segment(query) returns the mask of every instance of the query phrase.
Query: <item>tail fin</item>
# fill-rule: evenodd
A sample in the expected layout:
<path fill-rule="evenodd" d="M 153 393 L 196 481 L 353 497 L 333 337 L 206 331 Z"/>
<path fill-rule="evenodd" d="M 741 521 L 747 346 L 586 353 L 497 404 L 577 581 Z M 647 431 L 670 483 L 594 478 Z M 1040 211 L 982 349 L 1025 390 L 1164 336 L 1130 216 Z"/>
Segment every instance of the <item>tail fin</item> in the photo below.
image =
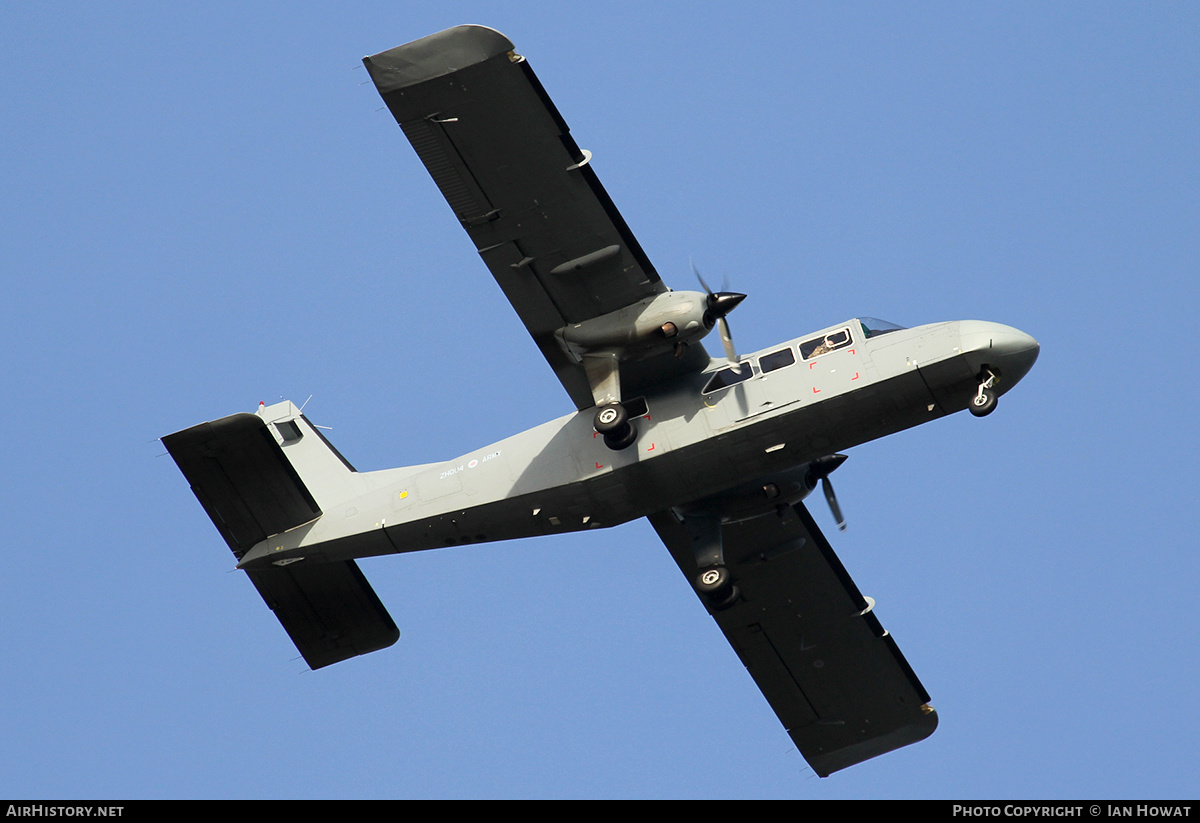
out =
<path fill-rule="evenodd" d="M 352 487 L 353 468 L 290 401 L 268 407 L 261 406 L 257 414 L 237 414 L 171 434 L 161 439 L 208 515 L 238 560 L 265 538 L 309 522 L 323 515 L 318 500 L 332 500 Z M 280 621 L 308 664 L 314 669 L 389 646 L 400 637 L 397 627 L 354 561 L 317 562 L 303 561 L 294 564 L 246 569 L 251 581 Z"/>

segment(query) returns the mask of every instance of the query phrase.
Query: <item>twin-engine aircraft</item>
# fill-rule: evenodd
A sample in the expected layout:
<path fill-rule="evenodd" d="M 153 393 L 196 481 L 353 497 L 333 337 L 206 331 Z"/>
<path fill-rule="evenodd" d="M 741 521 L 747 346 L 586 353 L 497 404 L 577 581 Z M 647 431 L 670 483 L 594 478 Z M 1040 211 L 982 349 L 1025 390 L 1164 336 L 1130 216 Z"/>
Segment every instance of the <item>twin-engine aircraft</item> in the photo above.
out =
<path fill-rule="evenodd" d="M 647 517 L 812 768 L 822 776 L 925 738 L 938 725 L 928 695 L 802 503 L 818 484 L 844 528 L 829 478 L 850 447 L 967 409 L 982 417 L 1030 370 L 1040 350 L 1035 339 L 1009 326 L 977 321 L 942 322 L 908 329 L 870 318 L 850 319 L 752 354 L 738 355 L 725 317 L 745 296 L 722 290 L 672 291 L 665 285 L 612 202 L 531 68 L 506 37 L 489 28 L 463 25 L 363 59 L 378 91 L 578 410 L 447 462 L 358 473 L 291 401 L 201 424 L 162 438 L 193 491 L 251 580 L 313 670 L 389 646 L 400 633 L 353 559 L 606 527 Z M 711 357 L 701 341 L 717 327 L 724 356 Z"/>

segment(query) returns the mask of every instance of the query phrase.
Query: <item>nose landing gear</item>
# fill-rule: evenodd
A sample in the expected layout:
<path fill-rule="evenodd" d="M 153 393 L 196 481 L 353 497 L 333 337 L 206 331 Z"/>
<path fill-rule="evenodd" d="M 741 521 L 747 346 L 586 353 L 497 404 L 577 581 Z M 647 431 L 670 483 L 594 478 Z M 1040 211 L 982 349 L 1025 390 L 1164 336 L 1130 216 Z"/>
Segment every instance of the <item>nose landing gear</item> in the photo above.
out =
<path fill-rule="evenodd" d="M 977 390 L 968 407 L 971 413 L 977 417 L 983 417 L 994 411 L 998 399 L 993 387 L 997 379 L 997 375 L 990 369 L 985 367 L 979 377 L 980 382 Z"/>

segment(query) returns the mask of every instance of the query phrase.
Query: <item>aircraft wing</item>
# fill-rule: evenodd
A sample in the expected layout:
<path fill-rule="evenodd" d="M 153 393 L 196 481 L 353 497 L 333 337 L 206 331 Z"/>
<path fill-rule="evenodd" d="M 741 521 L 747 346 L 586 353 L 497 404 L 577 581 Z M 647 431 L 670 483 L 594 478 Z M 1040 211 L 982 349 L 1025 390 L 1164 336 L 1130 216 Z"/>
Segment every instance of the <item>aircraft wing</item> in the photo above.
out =
<path fill-rule="evenodd" d="M 562 118 L 529 65 L 503 34 L 481 26 L 459 26 L 367 58 L 363 61 L 386 104 L 578 409 L 592 407 L 594 398 L 584 368 L 554 337 L 557 330 L 625 307 L 668 290 L 589 165 L 590 155 L 579 149 Z M 627 397 L 644 386 L 708 364 L 702 346 L 694 345 L 685 358 L 662 357 L 621 373 Z"/>
<path fill-rule="evenodd" d="M 928 737 L 937 726 L 937 715 L 927 704 L 930 699 L 889 634 L 884 630 L 802 503 L 778 516 L 772 513 L 746 522 L 723 526 L 725 562 L 743 596 L 734 606 L 711 613 L 804 757 L 818 775 L 823 776 Z M 698 573 L 685 527 L 670 510 L 649 518 L 689 581 Z"/>

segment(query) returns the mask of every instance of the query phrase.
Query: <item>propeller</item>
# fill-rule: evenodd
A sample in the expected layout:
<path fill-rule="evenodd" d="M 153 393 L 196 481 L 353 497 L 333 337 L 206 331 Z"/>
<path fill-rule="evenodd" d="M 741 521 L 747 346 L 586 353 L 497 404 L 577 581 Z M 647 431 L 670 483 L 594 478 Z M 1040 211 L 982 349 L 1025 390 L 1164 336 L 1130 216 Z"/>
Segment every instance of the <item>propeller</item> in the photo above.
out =
<path fill-rule="evenodd" d="M 726 316 L 731 311 L 735 308 L 746 298 L 745 294 L 726 291 L 714 292 L 704 280 L 694 263 L 692 263 L 692 269 L 707 295 L 707 304 L 706 321 L 710 315 L 718 327 L 726 356 L 731 365 L 738 365 L 740 361 L 735 349 Z"/>
<path fill-rule="evenodd" d="M 840 531 L 845 531 L 846 523 L 828 475 L 844 463 L 848 456 L 843 454 L 835 454 L 819 458 L 810 463 L 808 472 L 810 485 L 815 486 L 818 478 L 821 482 L 822 490 Z"/>

